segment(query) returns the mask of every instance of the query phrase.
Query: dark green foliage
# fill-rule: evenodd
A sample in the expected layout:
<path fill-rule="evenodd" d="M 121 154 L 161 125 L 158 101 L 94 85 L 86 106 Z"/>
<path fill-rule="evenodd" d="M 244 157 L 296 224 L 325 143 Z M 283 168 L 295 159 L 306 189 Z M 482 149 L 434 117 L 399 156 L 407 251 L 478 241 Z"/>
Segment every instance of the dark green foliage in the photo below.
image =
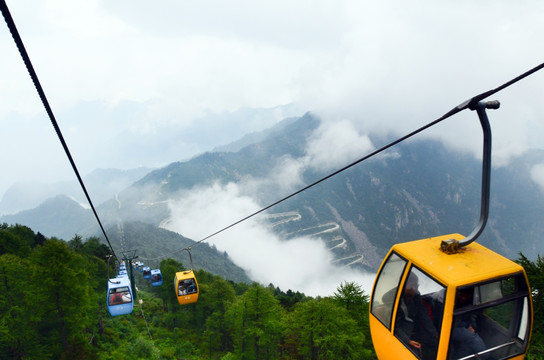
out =
<path fill-rule="evenodd" d="M 520 253 L 516 262 L 524 267 L 528 277 L 532 292 L 534 317 L 533 320 L 533 330 L 529 352 L 526 359 L 544 359 L 544 330 L 541 325 L 544 324 L 544 259 L 539 254 L 534 262 L 529 260 L 524 254 Z"/>
<path fill-rule="evenodd" d="M 40 234 L 36 235 L 28 228 L 16 226 L 1 228 L 0 237 L 9 237 L 20 247 L 10 254 L 5 254 L 0 257 L 0 275 L 1 279 L 0 300 L 0 330 L 3 334 L 0 341 L 1 357 L 10 359 L 31 358 L 51 359 L 74 358 L 86 358 L 92 353 L 90 343 L 98 325 L 96 321 L 97 308 L 96 277 L 100 270 L 104 270 L 105 265 L 100 266 L 90 258 L 77 254 L 63 241 L 52 239 L 42 241 Z M 21 249 L 25 249 L 27 253 L 21 254 Z"/>
<path fill-rule="evenodd" d="M 232 336 L 234 340 L 234 353 L 241 359 L 275 359 L 279 358 L 279 340 L 283 331 L 283 325 L 282 319 L 285 311 L 280 305 L 278 300 L 274 298 L 273 293 L 267 289 L 257 284 L 253 284 L 246 293 L 239 297 L 228 309 L 226 315 L 232 329 Z"/>
<path fill-rule="evenodd" d="M 7 253 L 17 255 L 22 257 L 26 256 L 30 253 L 30 249 L 34 244 L 34 233 L 28 227 L 20 225 L 9 226 L 4 222 L 0 227 L 0 255 Z"/>
<path fill-rule="evenodd" d="M 290 358 L 309 359 L 364 359 L 365 352 L 363 348 L 365 337 L 358 329 L 356 321 L 351 318 L 348 311 L 344 308 L 336 305 L 334 300 L 327 298 L 323 299 L 315 299 L 297 304 L 290 317 L 287 333 L 287 341 L 288 347 L 291 351 Z"/>
<path fill-rule="evenodd" d="M 36 236 L 25 227 L 1 226 L 0 234 L 4 239 L 9 237 L 11 246 L 18 243 L 13 252 L 0 255 L 0 359 L 101 359 L 110 360 L 122 358 L 145 359 L 365 359 L 375 358 L 368 327 L 368 297 L 357 283 L 349 282 L 340 283 L 333 297 L 314 298 L 289 290 L 285 292 L 271 285 L 264 287 L 258 284 L 234 283 L 204 270 L 196 271 L 200 289 L 199 301 L 195 304 L 180 306 L 177 302 L 173 285 L 174 273 L 187 267 L 175 259 L 162 259 L 160 266 L 164 279 L 163 287 L 154 287 L 138 272 L 134 273 L 138 290 L 133 314 L 112 318 L 107 311 L 105 297 L 107 273 L 107 263 L 100 245 L 92 238 L 85 241 L 77 236 L 68 242 L 48 238 L 39 245 L 35 243 Z M 544 335 L 539 325 L 544 322 L 544 260 L 539 256 L 534 263 L 521 254 L 518 261 L 527 270 L 534 297 L 534 313 L 533 334 L 528 359 L 542 359 Z"/>
<path fill-rule="evenodd" d="M 30 257 L 37 266 L 32 278 L 40 280 L 36 285 L 38 296 L 38 305 L 44 312 L 44 326 L 40 329 L 40 333 L 45 335 L 51 340 L 59 344 L 60 355 L 76 354 L 84 350 L 92 334 L 93 319 L 91 315 L 95 310 L 92 302 L 94 290 L 91 285 L 89 272 L 86 268 L 87 259 L 72 251 L 64 241 L 50 239 L 45 242 L 43 246 L 37 248 Z"/>
<path fill-rule="evenodd" d="M 5 254 L 0 257 L 0 358 L 5 359 L 38 358 L 42 347 L 40 343 L 36 341 L 38 337 L 38 329 L 37 325 L 43 315 L 43 309 L 37 305 L 38 299 L 38 292 L 32 274 L 36 273 L 35 266 L 29 260 L 20 258 L 12 254 Z"/>
<path fill-rule="evenodd" d="M 274 295 L 280 302 L 280 303 L 285 309 L 290 310 L 299 302 L 310 299 L 303 294 L 299 292 L 293 292 L 290 288 L 287 292 L 283 292 L 283 291 L 276 287 L 274 290 Z"/>

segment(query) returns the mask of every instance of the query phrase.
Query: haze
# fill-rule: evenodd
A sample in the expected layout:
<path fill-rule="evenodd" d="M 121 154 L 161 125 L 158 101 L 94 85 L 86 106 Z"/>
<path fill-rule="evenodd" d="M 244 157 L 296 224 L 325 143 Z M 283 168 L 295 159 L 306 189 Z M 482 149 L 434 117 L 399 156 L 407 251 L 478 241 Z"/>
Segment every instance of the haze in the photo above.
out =
<path fill-rule="evenodd" d="M 312 111 L 324 121 L 311 144 L 305 164 L 287 159 L 275 178 L 265 179 L 284 189 L 298 187 L 301 165 L 333 169 L 363 155 L 380 144 L 371 144 L 368 133 L 402 135 L 434 120 L 468 98 L 498 86 L 544 61 L 542 42 L 544 3 L 537 0 L 514 1 L 498 0 L 441 2 L 431 0 L 378 2 L 374 1 L 210 1 L 201 2 L 165 1 L 154 3 L 122 0 L 116 1 L 20 0 L 7 3 L 81 175 L 98 168 L 130 169 L 139 166 L 156 167 L 183 160 L 240 138 L 247 133 L 268 128 L 284 118 Z M 6 25 L 0 26 L 0 147 L 2 158 L 0 197 L 15 182 L 51 182 L 76 179 L 35 90 Z M 544 148 L 541 138 L 544 131 L 544 72 L 540 72 L 494 96 L 503 105 L 490 113 L 493 135 L 493 166 L 508 166 L 510 160 L 530 148 Z M 466 111 L 420 135 L 442 139 L 449 146 L 480 156 L 481 134 L 476 115 Z M 308 239 L 299 239 L 291 244 L 282 243 L 256 222 L 243 229 L 255 239 L 266 238 L 277 245 L 266 251 L 274 258 L 302 252 Z M 201 194 L 219 194 L 241 208 L 229 215 L 238 215 L 257 206 L 248 193 L 238 194 L 235 184 L 233 189 L 201 189 Z M 290 267 L 285 264 L 280 270 L 265 266 L 259 276 L 274 283 L 287 280 Z M 308 272 L 328 271 L 326 253 L 315 248 Z M 187 236 L 203 236 L 207 231 L 191 218 L 194 228 L 181 224 L 171 225 Z M 239 250 L 227 250 L 233 258 L 259 262 L 259 258 L 237 253 L 252 248 L 246 241 Z M 544 163 L 532 169 L 533 180 L 544 187 Z M 223 221 L 208 227 L 218 229 Z M 221 219 L 224 208 L 216 208 Z M 226 233 L 224 243 L 231 241 Z"/>

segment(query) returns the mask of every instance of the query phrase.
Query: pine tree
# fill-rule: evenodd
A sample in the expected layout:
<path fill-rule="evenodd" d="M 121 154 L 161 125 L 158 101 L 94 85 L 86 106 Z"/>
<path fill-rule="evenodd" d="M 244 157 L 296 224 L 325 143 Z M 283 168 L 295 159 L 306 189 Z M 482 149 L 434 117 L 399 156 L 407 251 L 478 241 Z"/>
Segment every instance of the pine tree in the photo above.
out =
<path fill-rule="evenodd" d="M 253 284 L 248 291 L 237 299 L 229 308 L 227 312 L 227 317 L 233 326 L 232 331 L 234 342 L 234 351 L 238 358 L 246 360 L 275 359 L 279 357 L 279 348 L 280 340 L 283 329 L 283 324 L 282 320 L 284 313 L 283 309 L 270 291 L 257 284 Z"/>
<path fill-rule="evenodd" d="M 336 359 L 364 359 L 366 355 L 364 344 L 364 336 L 346 309 L 340 306 L 333 300 L 329 298 L 315 299 L 305 302 L 297 303 L 293 312 L 290 316 L 286 333 L 286 348 L 290 350 L 290 358 L 317 360 Z"/>
<path fill-rule="evenodd" d="M 93 303 L 92 289 L 88 271 L 85 268 L 85 259 L 80 255 L 70 250 L 66 243 L 60 240 L 50 239 L 45 242 L 43 246 L 36 249 L 31 258 L 37 265 L 34 277 L 39 280 L 37 287 L 39 299 L 38 303 L 44 310 L 44 316 L 40 331 L 50 338 L 50 342 L 59 344 L 57 356 L 66 358 L 82 356 L 87 350 L 87 345 L 94 331 L 93 327 L 94 321 L 92 315 L 96 310 Z"/>
<path fill-rule="evenodd" d="M 20 258 L 12 254 L 0 255 L 0 359 L 30 359 L 47 358 L 47 353 L 44 348 L 37 326 L 44 314 L 43 309 L 37 305 L 38 298 L 36 288 L 36 279 L 32 277 L 34 265 L 29 260 Z"/>

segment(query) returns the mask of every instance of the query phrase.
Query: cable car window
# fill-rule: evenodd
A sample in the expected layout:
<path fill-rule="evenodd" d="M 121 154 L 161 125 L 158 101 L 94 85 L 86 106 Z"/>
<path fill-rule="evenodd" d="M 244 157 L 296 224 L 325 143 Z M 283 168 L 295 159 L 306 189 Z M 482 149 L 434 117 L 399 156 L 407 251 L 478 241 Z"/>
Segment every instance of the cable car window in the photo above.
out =
<path fill-rule="evenodd" d="M 483 303 L 488 302 L 502 298 L 502 288 L 501 283 L 500 281 L 497 281 L 479 286 L 480 292 L 480 301 Z"/>
<path fill-rule="evenodd" d="M 526 349 L 530 324 L 528 298 L 528 292 L 523 275 L 519 274 L 511 277 L 466 287 L 459 288 L 456 293 L 456 302 L 450 341 L 450 347 L 448 359 L 492 359 L 509 358 L 524 353 Z"/>
<path fill-rule="evenodd" d="M 122 287 L 114 288 L 110 289 L 109 298 L 109 305 L 116 305 L 120 304 L 129 303 L 132 301 L 130 292 L 128 287 L 124 286 L 126 287 Z"/>
<path fill-rule="evenodd" d="M 371 313 L 375 316 L 389 329 L 391 329 L 391 322 L 394 305 L 398 287 L 407 262 L 395 253 L 392 253 L 389 258 L 383 266 L 381 271 L 376 281 L 371 307 Z"/>
<path fill-rule="evenodd" d="M 190 278 L 191 279 L 180 280 L 178 286 L 178 296 L 193 294 L 197 292 L 197 289 L 196 284 L 194 279 Z"/>
<path fill-rule="evenodd" d="M 435 359 L 438 347 L 439 331 L 442 320 L 445 291 L 445 287 L 440 284 L 419 269 L 412 267 L 404 284 L 400 298 L 397 311 L 394 334 L 410 350 L 420 359 Z"/>
<path fill-rule="evenodd" d="M 526 296 L 523 300 L 523 306 L 520 327 L 517 335 L 520 340 L 525 341 L 528 334 L 528 326 L 529 314 L 528 316 L 529 310 L 528 299 Z"/>

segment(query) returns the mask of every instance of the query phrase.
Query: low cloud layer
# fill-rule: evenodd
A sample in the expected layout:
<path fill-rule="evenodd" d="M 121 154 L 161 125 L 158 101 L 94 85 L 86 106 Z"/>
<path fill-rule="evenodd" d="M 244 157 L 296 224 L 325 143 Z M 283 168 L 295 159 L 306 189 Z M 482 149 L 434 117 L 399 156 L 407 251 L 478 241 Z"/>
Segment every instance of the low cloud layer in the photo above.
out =
<path fill-rule="evenodd" d="M 285 291 L 290 289 L 314 296 L 324 296 L 331 295 L 343 281 L 353 281 L 359 284 L 370 294 L 373 278 L 373 274 L 367 274 L 344 267 L 338 267 L 332 264 L 333 257 L 321 241 L 302 237 L 289 240 L 283 240 L 273 233 L 265 215 L 258 215 L 210 238 L 207 242 L 214 245 L 221 251 L 226 251 L 235 263 L 246 270 L 252 279 L 266 285 L 271 283 Z M 260 209 L 260 205 L 251 198 L 243 194 L 238 185 L 231 183 L 223 186 L 217 184 L 211 187 L 191 190 L 181 194 L 178 199 L 170 201 L 171 220 L 165 227 L 195 240 L 201 239 L 239 220 Z M 196 265 L 199 259 L 194 259 Z"/>

